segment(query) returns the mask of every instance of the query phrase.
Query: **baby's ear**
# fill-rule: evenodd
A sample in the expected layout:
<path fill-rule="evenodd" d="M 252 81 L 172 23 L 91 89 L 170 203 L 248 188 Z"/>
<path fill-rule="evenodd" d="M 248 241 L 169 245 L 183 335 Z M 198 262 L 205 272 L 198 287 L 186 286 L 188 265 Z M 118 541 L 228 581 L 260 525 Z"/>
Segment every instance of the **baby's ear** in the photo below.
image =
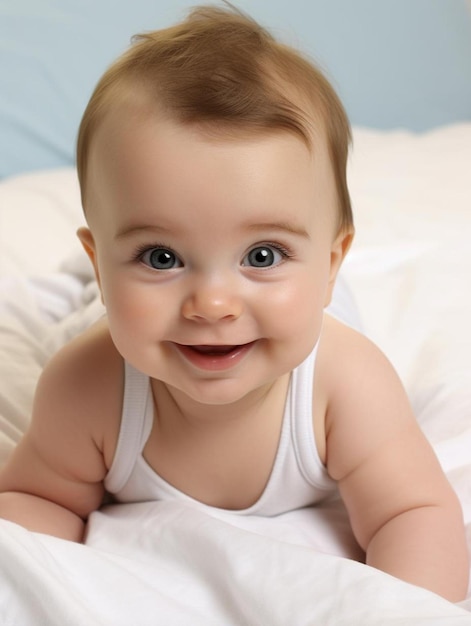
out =
<path fill-rule="evenodd" d="M 328 306 L 330 303 L 337 276 L 343 261 L 352 243 L 354 235 L 354 231 L 353 227 L 349 227 L 349 228 L 341 230 L 337 235 L 332 244 L 331 249 L 330 271 L 328 287 L 326 294 L 325 306 Z"/>
<path fill-rule="evenodd" d="M 95 274 L 99 286 L 100 288 L 100 279 L 97 260 L 96 249 L 95 242 L 92 234 L 89 228 L 85 227 L 82 227 L 77 230 L 77 235 L 93 266 Z"/>

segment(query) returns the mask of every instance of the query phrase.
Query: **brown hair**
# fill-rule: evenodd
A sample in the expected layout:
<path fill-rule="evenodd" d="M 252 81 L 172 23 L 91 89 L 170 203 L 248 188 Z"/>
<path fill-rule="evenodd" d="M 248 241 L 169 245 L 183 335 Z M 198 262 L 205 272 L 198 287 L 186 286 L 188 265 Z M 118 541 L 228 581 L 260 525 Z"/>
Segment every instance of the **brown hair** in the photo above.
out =
<path fill-rule="evenodd" d="M 226 3 L 230 8 L 200 7 L 192 9 L 186 20 L 172 27 L 136 36 L 130 49 L 111 66 L 98 83 L 83 116 L 78 135 L 77 152 L 77 167 L 83 198 L 86 184 L 87 159 L 94 131 L 113 104 L 134 93 L 136 89 L 151 95 L 168 117 L 182 123 L 205 125 L 210 129 L 226 132 L 284 130 L 296 134 L 311 148 L 314 137 L 312 122 L 320 120 L 322 129 L 326 136 L 337 189 L 340 229 L 352 227 L 353 220 L 346 178 L 347 157 L 351 138 L 349 122 L 341 102 L 329 82 L 313 64 L 292 48 L 276 41 L 273 36 L 252 19 Z"/>

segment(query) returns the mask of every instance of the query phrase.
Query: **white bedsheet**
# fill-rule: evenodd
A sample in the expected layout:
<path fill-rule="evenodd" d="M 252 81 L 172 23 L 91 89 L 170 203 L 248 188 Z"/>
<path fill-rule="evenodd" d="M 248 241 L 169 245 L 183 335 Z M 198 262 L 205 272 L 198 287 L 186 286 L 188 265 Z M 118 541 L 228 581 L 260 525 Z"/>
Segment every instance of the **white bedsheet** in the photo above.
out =
<path fill-rule="evenodd" d="M 116 507 L 92 517 L 88 546 L 76 545 L 49 537 L 33 535 L 14 525 L 3 523 L 1 539 L 2 584 L 0 588 L 0 616 L 2 625 L 51 624 L 74 626 L 106 625 L 121 626 L 161 624 L 167 626 L 235 626 L 340 625 L 344 626 L 413 625 L 470 625 L 471 615 L 435 595 L 402 582 L 356 562 L 323 553 L 301 544 L 298 538 L 324 532 L 322 521 L 313 511 L 291 513 L 278 520 L 245 519 L 244 529 L 233 524 L 234 519 L 220 519 L 182 504 L 154 503 Z"/>
<path fill-rule="evenodd" d="M 243 518 L 181 503 L 151 503 L 110 507 L 91 516 L 85 547 L 29 532 L 8 522 L 0 521 L 0 622 L 1 626 L 56 625 L 252 625 L 438 625 L 471 624 L 471 600 L 455 606 L 431 594 L 351 560 L 359 555 L 341 505 L 298 511 L 273 519 Z M 471 124 L 440 129 L 422 136 L 356 130 L 350 178 L 358 235 L 344 273 L 354 292 L 366 332 L 386 351 L 404 380 L 420 422 L 435 447 L 444 468 L 462 503 L 471 546 L 471 250 L 468 242 L 471 232 Z M 81 222 L 77 185 L 72 170 L 27 176 L 0 184 L 0 464 L 27 426 L 35 382 L 47 358 L 65 341 L 103 313 L 84 255 L 78 256 L 73 231 Z"/>

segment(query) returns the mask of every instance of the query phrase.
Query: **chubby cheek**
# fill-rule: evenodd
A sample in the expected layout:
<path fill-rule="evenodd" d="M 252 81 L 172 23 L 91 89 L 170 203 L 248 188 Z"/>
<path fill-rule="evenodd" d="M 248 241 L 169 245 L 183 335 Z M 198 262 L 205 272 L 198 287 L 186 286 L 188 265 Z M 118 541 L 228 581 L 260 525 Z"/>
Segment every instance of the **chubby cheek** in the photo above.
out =
<path fill-rule="evenodd" d="M 282 341 L 286 341 L 291 345 L 298 342 L 308 348 L 314 344 L 318 337 L 322 323 L 324 298 L 324 289 L 316 282 L 309 280 L 303 281 L 293 281 L 274 293 L 270 299 L 269 305 L 266 309 L 266 318 L 273 337 L 277 337 Z"/>
<path fill-rule="evenodd" d="M 158 290 L 147 284 L 140 284 L 132 280 L 127 280 L 126 276 L 115 275 L 108 277 L 103 277 L 102 288 L 102 294 L 108 317 L 112 334 L 121 335 L 129 334 L 131 337 L 144 336 L 157 333 L 165 326 L 169 311 L 168 304 L 165 304 L 166 299 L 159 295 Z"/>

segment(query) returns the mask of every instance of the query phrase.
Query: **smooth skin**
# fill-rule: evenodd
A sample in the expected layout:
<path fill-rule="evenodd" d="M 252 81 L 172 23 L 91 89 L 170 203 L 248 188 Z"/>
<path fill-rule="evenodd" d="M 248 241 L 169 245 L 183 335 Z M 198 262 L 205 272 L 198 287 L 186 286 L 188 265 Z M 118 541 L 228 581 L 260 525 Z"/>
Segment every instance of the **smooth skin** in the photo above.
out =
<path fill-rule="evenodd" d="M 234 137 L 176 123 L 122 104 L 106 117 L 92 144 L 85 202 L 88 225 L 78 234 L 93 264 L 108 316 L 64 348 L 48 364 L 38 384 L 31 426 L 0 475 L 0 515 L 37 531 L 81 542 L 88 515 L 101 505 L 104 478 L 112 462 L 119 432 L 123 387 L 123 358 L 150 377 L 155 402 L 154 425 L 143 455 L 154 470 L 178 489 L 204 503 L 226 509 L 244 509 L 256 502 L 268 481 L 277 449 L 290 373 L 319 344 L 314 385 L 313 428 L 320 457 L 335 480 L 346 505 L 354 533 L 370 565 L 458 602 L 466 595 L 469 564 L 460 506 L 431 448 L 418 427 L 400 381 L 384 355 L 363 336 L 325 314 L 340 265 L 350 245 L 353 232 L 339 231 L 335 188 L 325 140 L 319 132 L 312 150 L 288 132 Z"/>

